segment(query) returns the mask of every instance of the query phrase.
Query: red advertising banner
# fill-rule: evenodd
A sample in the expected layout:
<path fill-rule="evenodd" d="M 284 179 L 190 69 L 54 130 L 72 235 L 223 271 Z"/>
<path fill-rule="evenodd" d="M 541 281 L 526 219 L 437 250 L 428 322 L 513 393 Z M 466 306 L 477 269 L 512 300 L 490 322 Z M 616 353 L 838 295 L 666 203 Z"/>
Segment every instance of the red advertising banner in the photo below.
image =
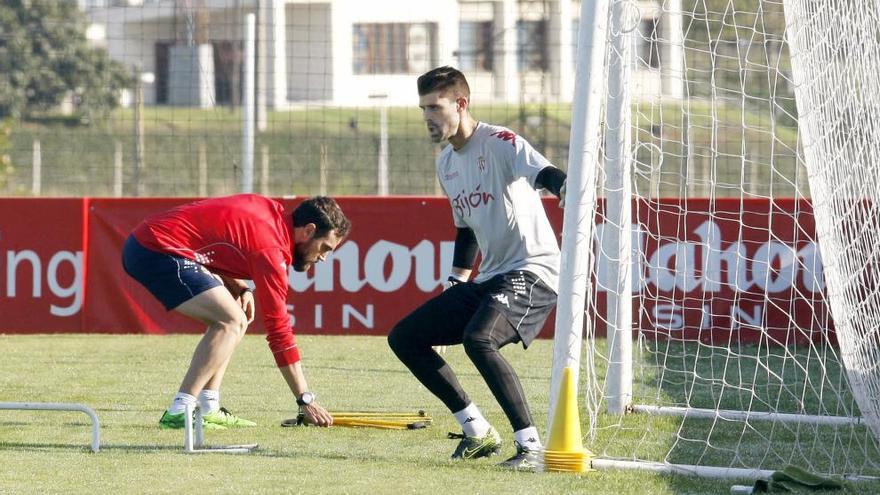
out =
<path fill-rule="evenodd" d="M 744 200 L 732 198 L 720 200 L 666 200 L 638 205 L 639 222 L 632 230 L 634 253 L 633 286 L 642 303 L 635 315 L 635 326 L 650 334 L 668 335 L 679 339 L 712 342 L 740 341 L 753 342 L 765 337 L 772 343 L 815 341 L 827 336 L 833 326 L 823 299 L 824 279 L 811 206 L 805 200 Z M 611 275 L 603 257 L 597 256 L 600 302 Z M 605 224 L 599 224 L 597 236 L 601 240 Z"/>
<path fill-rule="evenodd" d="M 172 333 L 205 331 L 201 324 L 174 312 L 169 312 L 145 289 L 137 282 L 126 274 L 121 263 L 122 246 L 129 234 L 144 218 L 193 200 L 181 198 L 144 198 L 140 199 L 92 199 L 89 211 L 88 223 L 89 241 L 88 259 L 89 273 L 86 283 L 88 302 L 84 316 L 84 328 L 91 332 L 110 333 Z"/>
<path fill-rule="evenodd" d="M 671 200 L 637 203 L 638 220 L 631 233 L 633 248 L 632 290 L 635 300 L 633 325 L 650 335 L 707 341 L 768 339 L 780 343 L 818 339 L 831 325 L 823 300 L 824 281 L 810 205 L 805 201 Z M 153 198 L 149 199 L 0 199 L 0 328 L 0 332 L 76 332 L 153 333 L 202 332 L 201 325 L 166 310 L 123 271 L 120 260 L 121 247 L 128 234 L 142 219 L 192 199 Z M 352 233 L 330 258 L 307 273 L 290 272 L 289 318 L 297 333 L 385 335 L 396 322 L 421 303 L 439 292 L 451 265 L 454 233 L 448 201 L 442 198 L 392 197 L 339 198 L 339 202 L 353 223 Z M 604 248 L 608 230 L 600 210 L 596 232 L 597 262 L 594 308 L 604 315 L 608 289 L 617 275 L 609 260 L 617 256 Z M 561 233 L 562 213 L 552 198 L 544 204 L 556 232 Z M 599 335 L 605 335 L 604 317 L 591 317 Z M 552 336 L 552 317 L 541 336 Z M 296 207 L 297 199 L 283 199 L 286 208 Z M 263 331 L 259 313 L 253 333 Z"/>
<path fill-rule="evenodd" d="M 82 332 L 82 316 L 84 304 L 83 281 L 85 277 L 85 243 L 83 219 L 88 199 L 60 199 L 0 198 L 0 332 L 10 333 L 57 332 Z"/>

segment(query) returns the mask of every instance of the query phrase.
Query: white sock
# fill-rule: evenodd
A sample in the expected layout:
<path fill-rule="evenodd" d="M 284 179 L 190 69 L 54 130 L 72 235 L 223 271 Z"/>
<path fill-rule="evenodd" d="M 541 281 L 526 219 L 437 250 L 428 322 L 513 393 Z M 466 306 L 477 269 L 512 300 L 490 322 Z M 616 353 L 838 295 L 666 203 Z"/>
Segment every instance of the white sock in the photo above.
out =
<path fill-rule="evenodd" d="M 220 408 L 220 394 L 219 390 L 213 390 L 203 389 L 198 396 L 198 400 L 202 413 L 206 414 L 218 411 Z"/>
<path fill-rule="evenodd" d="M 465 435 L 470 436 L 482 437 L 488 432 L 490 425 L 476 406 L 471 402 L 466 408 L 458 412 L 454 413 L 454 416 L 464 431 Z"/>
<path fill-rule="evenodd" d="M 191 405 L 195 406 L 197 403 L 197 399 L 193 396 L 182 392 L 178 392 L 175 396 L 172 402 L 170 407 L 168 409 L 168 413 L 172 414 L 176 414 L 183 413 L 187 405 Z"/>
<path fill-rule="evenodd" d="M 540 450 L 542 446 L 537 429 L 533 426 L 531 426 L 518 431 L 514 432 L 515 440 L 519 445 L 529 450 Z"/>

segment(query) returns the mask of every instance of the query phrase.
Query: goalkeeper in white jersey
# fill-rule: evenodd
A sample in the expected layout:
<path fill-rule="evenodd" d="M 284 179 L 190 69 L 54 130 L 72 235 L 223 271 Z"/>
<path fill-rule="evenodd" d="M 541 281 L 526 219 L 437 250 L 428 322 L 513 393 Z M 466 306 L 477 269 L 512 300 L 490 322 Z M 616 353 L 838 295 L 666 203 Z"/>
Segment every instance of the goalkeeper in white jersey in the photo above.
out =
<path fill-rule="evenodd" d="M 516 372 L 498 350 L 506 344 L 521 342 L 525 348 L 533 341 L 556 304 L 559 269 L 559 246 L 544 210 L 538 190 L 546 189 L 563 199 L 566 174 L 551 164 L 525 140 L 508 129 L 476 121 L 469 113 L 470 91 L 463 73 L 451 67 L 438 67 L 417 78 L 420 104 L 430 138 L 436 143 L 449 141 L 436 163 L 438 178 L 451 203 L 454 223 L 457 229 L 452 270 L 444 291 L 412 312 L 394 327 L 388 337 L 390 347 L 416 378 L 448 407 L 462 427 L 461 440 L 452 457 L 470 459 L 495 455 L 501 450 L 501 438 L 464 391 L 452 369 L 431 346 L 463 344 L 466 353 L 481 374 L 511 423 L 517 453 L 500 465 L 517 470 L 535 470 L 541 442 Z M 470 280 L 478 249 L 482 257 L 477 277 Z"/>

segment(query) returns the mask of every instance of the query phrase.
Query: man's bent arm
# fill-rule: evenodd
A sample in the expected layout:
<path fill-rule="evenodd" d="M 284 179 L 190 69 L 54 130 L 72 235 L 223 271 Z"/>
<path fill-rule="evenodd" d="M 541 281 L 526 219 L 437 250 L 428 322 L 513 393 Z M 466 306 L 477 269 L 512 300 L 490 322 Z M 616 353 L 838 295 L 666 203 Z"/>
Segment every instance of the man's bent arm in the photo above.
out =
<path fill-rule="evenodd" d="M 475 235 L 472 229 L 465 227 L 458 227 L 454 247 L 453 260 L 453 264 L 450 275 L 459 281 L 465 282 L 469 280 L 471 272 L 477 256 L 478 246 Z"/>

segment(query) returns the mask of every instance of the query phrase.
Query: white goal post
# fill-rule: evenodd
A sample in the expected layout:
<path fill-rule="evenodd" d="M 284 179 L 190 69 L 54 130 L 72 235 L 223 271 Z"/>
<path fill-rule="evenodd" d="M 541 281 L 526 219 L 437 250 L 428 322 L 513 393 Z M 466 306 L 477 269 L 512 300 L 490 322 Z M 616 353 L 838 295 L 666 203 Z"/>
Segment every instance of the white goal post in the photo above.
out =
<path fill-rule="evenodd" d="M 599 456 L 593 467 L 623 467 L 721 477 L 760 477 L 791 464 L 816 473 L 860 478 L 880 475 L 880 181 L 880 1 L 821 0 L 656 0 L 583 0 L 578 42 L 559 302 L 557 314 L 550 416 L 563 367 L 579 368 L 587 447 Z"/>

